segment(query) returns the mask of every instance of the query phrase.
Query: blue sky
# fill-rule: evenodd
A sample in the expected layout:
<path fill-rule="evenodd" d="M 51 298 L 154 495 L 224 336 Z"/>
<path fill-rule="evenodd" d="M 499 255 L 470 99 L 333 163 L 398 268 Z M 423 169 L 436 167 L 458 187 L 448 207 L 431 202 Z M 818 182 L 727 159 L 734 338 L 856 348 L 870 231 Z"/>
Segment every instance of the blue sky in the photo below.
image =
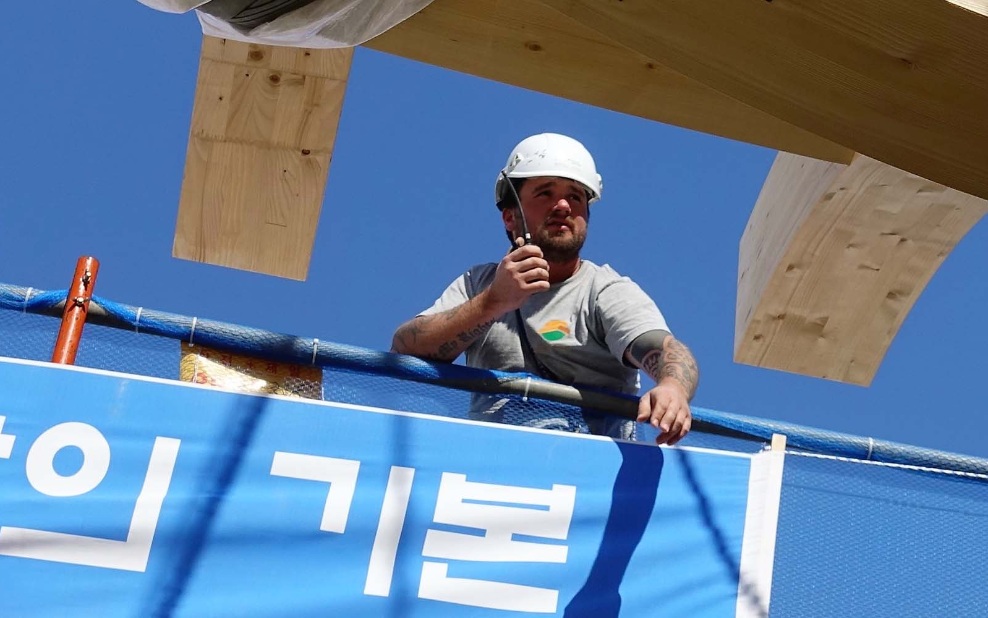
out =
<path fill-rule="evenodd" d="M 656 300 L 676 334 L 695 351 L 703 375 L 695 405 L 946 450 L 988 457 L 988 388 L 983 355 L 988 339 L 981 317 L 988 305 L 988 225 L 983 220 L 950 255 L 906 319 L 871 387 L 863 388 L 734 364 L 732 357 L 738 245 L 749 214 L 774 157 L 774 151 L 586 106 L 363 49 L 356 50 L 308 279 L 298 282 L 173 259 L 171 253 L 202 34 L 195 16 L 158 13 L 134 1 L 69 3 L 42 0 L 10 4 L 0 25 L 0 53 L 5 60 L 0 165 L 0 281 L 45 289 L 66 288 L 79 255 L 94 255 L 102 262 L 96 293 L 120 302 L 377 349 L 387 349 L 394 327 L 430 303 L 454 277 L 474 263 L 497 260 L 506 246 L 492 197 L 494 178 L 515 142 L 532 133 L 564 132 L 586 143 L 604 178 L 604 199 L 595 206 L 584 256 L 633 277 Z"/>

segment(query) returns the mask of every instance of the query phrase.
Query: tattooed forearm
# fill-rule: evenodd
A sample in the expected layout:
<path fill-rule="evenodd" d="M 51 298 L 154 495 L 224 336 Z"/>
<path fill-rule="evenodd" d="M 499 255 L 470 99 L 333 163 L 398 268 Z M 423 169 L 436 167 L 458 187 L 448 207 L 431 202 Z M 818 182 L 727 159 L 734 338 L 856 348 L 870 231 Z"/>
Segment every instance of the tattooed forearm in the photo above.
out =
<path fill-rule="evenodd" d="M 667 377 L 671 377 L 677 380 L 685 387 L 688 399 L 692 399 L 695 394 L 698 384 L 699 373 L 697 364 L 692 354 L 686 346 L 676 339 L 670 339 L 662 352 L 661 364 L 658 370 L 658 377 L 649 371 L 650 375 L 657 380 Z"/>
<path fill-rule="evenodd" d="M 450 333 L 450 328 L 458 318 L 462 318 L 461 314 L 463 305 L 442 313 L 417 317 L 399 327 L 393 338 L 391 350 L 395 352 L 414 355 L 422 358 L 447 362 L 453 361 L 475 340 L 485 334 L 496 320 L 496 317 L 478 325 L 471 326 L 454 334 Z"/>
<path fill-rule="evenodd" d="M 657 349 L 648 353 L 641 361 L 641 368 L 651 377 L 658 382 L 662 365 L 662 349 Z"/>
<path fill-rule="evenodd" d="M 459 354 L 458 344 L 456 340 L 448 341 L 442 344 L 437 348 L 437 352 L 435 356 L 431 355 L 426 355 L 430 358 L 437 360 L 450 361 L 454 360 Z"/>
<path fill-rule="evenodd" d="M 464 332 L 458 333 L 458 339 L 467 346 L 482 335 L 487 332 L 497 319 L 492 319 L 488 321 Z"/>
<path fill-rule="evenodd" d="M 502 309 L 491 303 L 486 290 L 460 304 L 445 311 L 428 315 L 415 317 L 398 328 L 393 338 L 392 349 L 397 352 L 417 356 L 425 359 L 452 362 L 468 347 L 479 338 L 485 335 L 491 327 L 504 313 Z"/>
<path fill-rule="evenodd" d="M 666 332 L 660 331 L 650 331 L 636 339 L 631 345 L 626 355 L 628 360 L 639 367 L 658 383 L 665 378 L 673 378 L 683 386 L 688 398 L 692 399 L 696 391 L 699 373 L 696 362 L 686 346 Z"/>
<path fill-rule="evenodd" d="M 438 346 L 436 359 L 441 360 L 453 360 L 474 341 L 485 333 L 493 324 L 496 320 L 493 319 L 470 329 L 458 333 L 455 338 L 445 342 Z"/>
<path fill-rule="evenodd" d="M 393 337 L 391 349 L 393 352 L 409 354 L 418 345 L 420 336 L 434 319 L 435 316 L 420 316 L 408 322 L 398 328 Z"/>

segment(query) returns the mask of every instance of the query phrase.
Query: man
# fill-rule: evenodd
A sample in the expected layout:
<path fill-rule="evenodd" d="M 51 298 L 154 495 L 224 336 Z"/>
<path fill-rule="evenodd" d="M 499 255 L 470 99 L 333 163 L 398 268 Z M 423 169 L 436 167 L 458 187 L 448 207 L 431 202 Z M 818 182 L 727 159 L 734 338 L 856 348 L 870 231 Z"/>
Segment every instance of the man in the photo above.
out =
<path fill-rule="evenodd" d="M 392 351 L 449 363 L 465 352 L 469 366 L 508 371 L 528 371 L 558 382 L 634 394 L 639 391 L 638 368 L 656 380 L 656 386 L 640 398 L 638 421 L 650 423 L 659 430 L 658 443 L 676 444 L 692 426 L 689 405 L 697 387 L 698 367 L 688 348 L 672 336 L 656 304 L 630 279 L 579 257 L 586 238 L 590 204 L 600 198 L 602 182 L 590 153 L 577 140 L 561 135 L 548 133 L 528 137 L 516 146 L 496 182 L 495 196 L 512 249 L 498 264 L 477 265 L 453 282 L 431 308 L 399 327 L 394 335 Z M 633 437 L 634 422 L 586 418 L 591 432 L 627 439 Z M 508 400 L 493 401 L 486 412 L 493 413 Z M 525 245 L 526 233 L 530 233 L 531 243 Z"/>

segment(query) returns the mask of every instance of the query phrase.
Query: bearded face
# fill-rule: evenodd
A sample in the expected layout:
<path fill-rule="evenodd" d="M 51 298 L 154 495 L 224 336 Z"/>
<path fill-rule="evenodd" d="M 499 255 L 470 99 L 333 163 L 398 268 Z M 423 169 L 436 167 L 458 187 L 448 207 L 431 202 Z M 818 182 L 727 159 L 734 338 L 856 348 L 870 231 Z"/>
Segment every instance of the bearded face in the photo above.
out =
<path fill-rule="evenodd" d="M 564 263 L 578 259 L 587 236 L 587 223 L 589 216 L 587 189 L 581 184 L 569 179 L 554 177 L 538 177 L 525 180 L 518 192 L 523 206 L 525 221 L 535 243 L 542 249 L 544 258 L 549 262 Z M 517 221 L 522 211 L 516 208 L 512 210 L 514 222 L 506 217 L 505 222 L 514 231 L 508 235 L 512 237 L 520 236 L 521 227 Z"/>
<path fill-rule="evenodd" d="M 541 248 L 545 259 L 550 262 L 566 262 L 578 258 L 581 250 L 586 240 L 587 232 L 586 224 L 580 225 L 571 217 L 552 219 L 539 226 L 533 237 L 534 242 Z"/>

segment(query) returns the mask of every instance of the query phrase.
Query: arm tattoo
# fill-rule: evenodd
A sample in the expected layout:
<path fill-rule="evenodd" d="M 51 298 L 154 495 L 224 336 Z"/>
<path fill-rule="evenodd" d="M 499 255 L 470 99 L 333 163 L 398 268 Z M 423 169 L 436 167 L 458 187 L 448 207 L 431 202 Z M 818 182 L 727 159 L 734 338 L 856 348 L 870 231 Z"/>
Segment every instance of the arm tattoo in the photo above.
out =
<path fill-rule="evenodd" d="M 432 316 L 421 316 L 402 325 L 394 334 L 391 349 L 393 352 L 402 353 L 406 353 L 412 346 L 418 342 L 418 339 L 423 330 L 423 326 L 427 324 Z"/>
<path fill-rule="evenodd" d="M 674 378 L 685 387 L 688 399 L 691 400 L 695 394 L 698 384 L 699 371 L 695 359 L 687 347 L 676 339 L 671 339 L 666 347 L 661 353 L 661 362 L 657 379 L 668 377 Z M 650 370 L 649 375 L 656 377 Z"/>
<path fill-rule="evenodd" d="M 494 319 L 470 329 L 460 332 L 452 339 L 438 346 L 437 351 L 439 359 L 452 361 L 475 340 L 483 334 L 492 326 L 496 319 Z"/>
<path fill-rule="evenodd" d="M 401 353 L 409 353 L 417 347 L 420 336 L 424 339 L 429 329 L 437 325 L 438 321 L 447 322 L 453 321 L 462 309 L 462 304 L 443 313 L 417 317 L 399 328 L 393 339 L 392 350 Z M 467 347 L 486 332 L 497 319 L 492 319 L 484 323 L 457 333 L 453 338 L 438 345 L 431 351 L 421 351 L 416 354 L 428 359 L 451 362 Z"/>
<path fill-rule="evenodd" d="M 655 380 L 658 381 L 662 364 L 662 349 L 656 349 L 647 354 L 641 361 L 641 368 L 651 377 Z"/>
<path fill-rule="evenodd" d="M 664 348 L 662 343 L 670 333 L 666 331 L 649 331 L 638 338 L 632 343 L 629 349 L 629 353 L 638 363 L 642 370 L 657 382 L 666 377 L 672 377 L 681 383 L 686 390 L 688 399 L 693 399 L 698 383 L 698 368 L 695 360 L 686 346 L 674 338 L 669 337 L 669 342 Z"/>
<path fill-rule="evenodd" d="M 457 352 L 457 343 L 455 339 L 444 343 L 439 346 L 438 345 L 436 357 L 441 360 L 454 360 L 455 356 L 452 355 Z M 454 358 L 448 358 L 452 356 Z"/>
<path fill-rule="evenodd" d="M 460 341 L 468 346 L 475 340 L 485 333 L 494 323 L 497 319 L 495 318 L 466 331 L 459 333 L 458 338 Z"/>

